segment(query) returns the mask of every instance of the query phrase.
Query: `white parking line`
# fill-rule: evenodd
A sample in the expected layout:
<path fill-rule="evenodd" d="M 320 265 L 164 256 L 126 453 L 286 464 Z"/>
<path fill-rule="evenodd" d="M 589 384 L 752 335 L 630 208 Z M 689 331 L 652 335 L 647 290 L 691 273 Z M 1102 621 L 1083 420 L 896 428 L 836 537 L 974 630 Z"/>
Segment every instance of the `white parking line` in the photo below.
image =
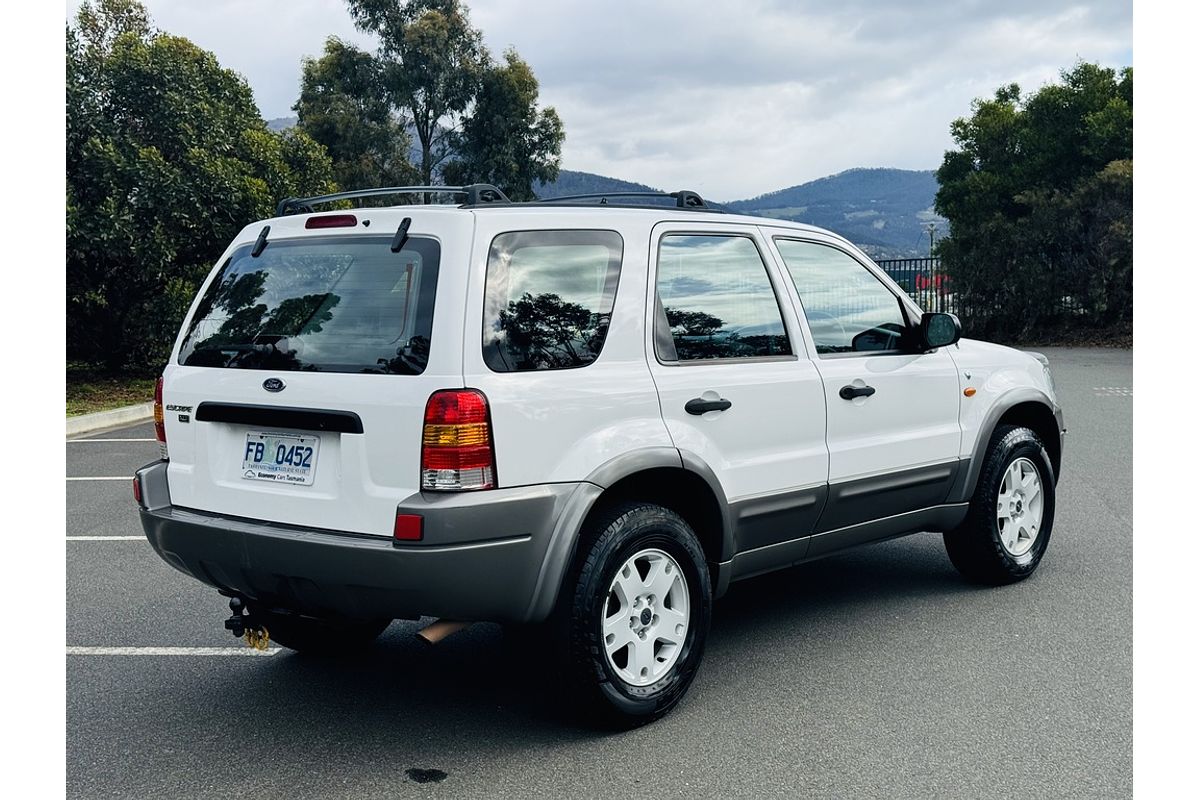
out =
<path fill-rule="evenodd" d="M 246 656 L 275 656 L 281 648 L 259 650 L 249 647 L 110 647 L 66 646 L 66 655 L 93 656 L 175 656 L 198 657 L 227 656 L 237 657 Z"/>
<path fill-rule="evenodd" d="M 132 481 L 133 477 L 132 475 L 128 476 L 112 476 L 94 477 L 90 476 L 72 477 L 66 477 L 66 481 Z"/>
<path fill-rule="evenodd" d="M 121 535 L 113 536 L 89 535 L 83 535 L 73 536 L 69 535 L 65 537 L 67 541 L 100 541 L 105 540 L 124 541 L 145 540 L 145 536 L 130 535 L 128 536 Z"/>
<path fill-rule="evenodd" d="M 92 442 L 156 442 L 155 438 L 112 438 L 108 439 L 77 438 L 73 439 L 65 439 L 69 443 Z"/>

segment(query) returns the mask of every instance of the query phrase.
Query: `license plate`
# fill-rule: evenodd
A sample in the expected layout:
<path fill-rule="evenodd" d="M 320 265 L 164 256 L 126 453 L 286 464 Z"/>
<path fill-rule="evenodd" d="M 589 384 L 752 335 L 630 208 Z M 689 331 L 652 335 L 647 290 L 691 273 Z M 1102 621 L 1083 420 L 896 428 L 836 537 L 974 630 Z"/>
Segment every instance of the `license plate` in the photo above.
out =
<path fill-rule="evenodd" d="M 320 440 L 318 436 L 250 431 L 246 435 L 242 463 L 243 479 L 260 480 L 303 485 L 313 484 Z"/>

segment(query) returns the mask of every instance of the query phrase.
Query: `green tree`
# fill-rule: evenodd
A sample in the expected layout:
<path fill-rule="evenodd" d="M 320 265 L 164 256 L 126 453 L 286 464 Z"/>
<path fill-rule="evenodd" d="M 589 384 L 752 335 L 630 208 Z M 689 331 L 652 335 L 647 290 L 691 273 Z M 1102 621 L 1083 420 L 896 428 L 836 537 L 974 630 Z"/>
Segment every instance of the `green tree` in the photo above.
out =
<path fill-rule="evenodd" d="M 334 178 L 340 187 L 347 190 L 412 184 L 420 180 L 420 173 L 409 161 L 411 138 L 406 129 L 406 120 L 395 113 L 385 93 L 383 64 L 373 55 L 330 36 L 322 58 L 304 60 L 300 98 L 293 108 L 298 114 L 298 128 L 326 148 L 333 162 Z"/>
<path fill-rule="evenodd" d="M 421 148 L 420 179 L 429 185 L 438 166 L 450 153 L 451 137 L 464 113 L 476 95 L 486 60 L 486 53 L 480 32 L 471 26 L 466 10 L 458 0 L 347 0 L 353 19 L 360 30 L 376 34 L 381 41 L 378 56 L 382 69 L 382 84 L 390 102 L 409 116 Z"/>
<path fill-rule="evenodd" d="M 66 34 L 67 82 L 67 253 L 68 359 L 104 364 L 110 370 L 161 366 L 197 286 L 231 238 L 247 223 L 271 215 L 280 196 L 332 191 L 332 165 L 323 148 L 300 130 L 276 135 L 267 129 L 245 80 L 188 40 L 153 30 L 145 8 L 132 0 L 98 0 L 84 4 Z"/>
<path fill-rule="evenodd" d="M 1132 69 L 1117 71 L 1082 62 L 1061 75 L 1061 81 L 1023 97 L 1017 84 L 1001 87 L 992 99 L 975 101 L 971 117 L 955 120 L 950 128 L 958 149 L 947 152 L 938 173 L 939 187 L 935 208 L 950 221 L 950 234 L 937 246 L 954 289 L 972 326 L 987 335 L 1023 338 L 1054 324 L 1082 322 L 1104 328 L 1129 326 L 1132 316 Z"/>
<path fill-rule="evenodd" d="M 564 136 L 563 125 L 554 108 L 537 109 L 538 83 L 530 67 L 512 48 L 504 52 L 504 64 L 488 66 L 484 71 L 471 113 L 464 121 L 460 135 L 456 137 L 456 160 L 449 162 L 444 169 L 447 182 L 463 184 L 485 182 L 498 186 L 513 200 L 535 200 L 534 182 L 550 183 L 559 176 L 561 146 Z"/>

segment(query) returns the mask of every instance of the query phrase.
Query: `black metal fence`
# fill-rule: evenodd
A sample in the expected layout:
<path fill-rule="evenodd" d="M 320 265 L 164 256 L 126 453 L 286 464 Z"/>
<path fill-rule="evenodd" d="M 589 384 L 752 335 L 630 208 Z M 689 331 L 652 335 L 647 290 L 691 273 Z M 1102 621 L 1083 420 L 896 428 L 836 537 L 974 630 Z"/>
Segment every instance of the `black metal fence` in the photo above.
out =
<path fill-rule="evenodd" d="M 965 320 L 969 317 L 989 318 L 1005 311 L 999 301 L 981 305 L 977 302 L 970 306 L 957 294 L 952 280 L 942 269 L 940 258 L 881 259 L 875 262 L 891 277 L 926 311 L 956 314 Z M 1079 317 L 1087 314 L 1079 298 L 1065 295 L 1059 297 L 1056 304 L 1057 314 L 1069 317 Z"/>
<path fill-rule="evenodd" d="M 927 312 L 960 313 L 959 305 L 956 301 L 951 282 L 945 275 L 941 268 L 940 258 L 911 258 L 900 259 L 876 260 L 877 264 Z"/>

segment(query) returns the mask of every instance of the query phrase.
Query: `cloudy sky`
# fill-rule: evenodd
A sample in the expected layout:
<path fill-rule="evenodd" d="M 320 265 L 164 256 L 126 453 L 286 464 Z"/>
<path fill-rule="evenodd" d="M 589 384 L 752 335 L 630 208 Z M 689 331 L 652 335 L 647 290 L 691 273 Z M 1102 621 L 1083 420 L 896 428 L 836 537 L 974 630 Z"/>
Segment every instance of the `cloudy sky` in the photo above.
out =
<path fill-rule="evenodd" d="M 669 188 L 690 188 L 720 201 L 745 198 L 860 166 L 934 169 L 950 144 L 949 121 L 969 113 L 970 101 L 1012 81 L 1029 90 L 1055 79 L 1059 71 L 1081 59 L 1118 67 L 1132 64 L 1132 9 L 1129 1 L 979 0 L 886 2 L 882 0 L 739 0 L 722 2 L 666 0 L 468 0 L 472 20 L 496 55 L 511 45 L 531 64 L 540 82 L 542 101 L 557 108 L 567 129 L 562 166 Z M 302 57 L 318 55 L 331 34 L 370 48 L 371 38 L 355 30 L 342 0 L 144 0 L 158 28 L 190 38 L 246 77 L 266 119 L 293 115 Z M 67 0 L 68 17 L 79 4 Z"/>

